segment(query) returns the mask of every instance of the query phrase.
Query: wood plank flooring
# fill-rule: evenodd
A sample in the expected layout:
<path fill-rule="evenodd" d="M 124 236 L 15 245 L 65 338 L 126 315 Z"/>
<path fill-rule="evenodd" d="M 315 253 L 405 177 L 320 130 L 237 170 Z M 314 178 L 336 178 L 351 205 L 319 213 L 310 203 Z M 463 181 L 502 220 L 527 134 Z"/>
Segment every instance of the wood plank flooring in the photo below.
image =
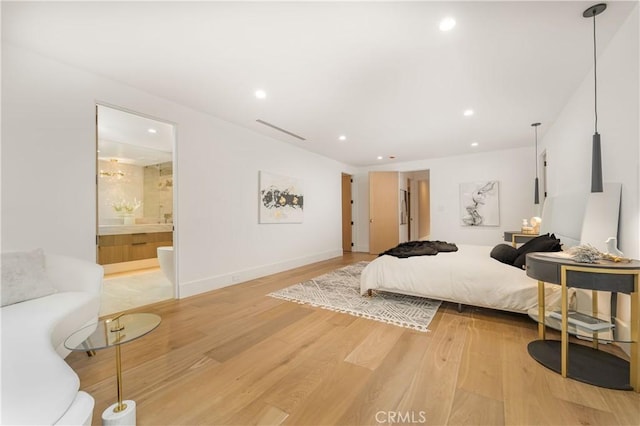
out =
<path fill-rule="evenodd" d="M 535 362 L 527 353 L 527 344 L 538 337 L 536 325 L 526 316 L 470 307 L 459 313 L 456 305 L 443 303 L 426 333 L 267 297 L 268 293 L 357 261 L 373 259 L 369 254 L 352 253 L 333 259 L 181 300 L 171 300 L 137 310 L 160 314 L 163 322 L 154 332 L 122 347 L 124 398 L 136 400 L 138 425 L 375 425 L 379 424 L 482 425 L 640 425 L 640 394 L 599 388 L 561 377 Z M 93 424 L 100 425 L 102 411 L 116 400 L 114 349 L 105 349 L 90 359 L 82 353 L 73 353 L 66 359 L 81 378 L 81 388 L 96 398 Z M 608 344 L 605 349 L 621 354 L 619 349 Z"/>

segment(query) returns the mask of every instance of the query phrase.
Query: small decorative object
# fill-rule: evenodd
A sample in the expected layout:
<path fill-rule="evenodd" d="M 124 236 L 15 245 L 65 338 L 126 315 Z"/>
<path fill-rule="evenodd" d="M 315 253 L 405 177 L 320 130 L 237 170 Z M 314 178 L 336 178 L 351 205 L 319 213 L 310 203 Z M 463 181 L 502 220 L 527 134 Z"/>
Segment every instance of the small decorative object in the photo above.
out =
<path fill-rule="evenodd" d="M 585 245 L 576 246 L 569 249 L 568 252 L 573 260 L 579 263 L 595 263 L 599 260 L 606 260 L 616 262 L 629 263 L 631 259 L 608 253 L 603 253 L 594 247 L 588 244 L 583 244 Z M 612 237 L 607 240 L 608 251 L 609 249 L 610 242 L 613 237 Z M 614 249 L 621 254 L 623 253 L 616 249 Z M 615 245 L 615 237 L 613 240 Z"/>
<path fill-rule="evenodd" d="M 122 217 L 124 225 L 130 225 L 134 224 L 134 213 L 143 203 L 134 198 L 133 202 L 128 202 L 124 199 L 120 202 L 112 204 L 113 209 Z"/>
<path fill-rule="evenodd" d="M 533 235 L 538 233 L 534 230 L 533 221 L 529 226 L 527 219 L 523 219 L 522 221 L 521 232 L 522 234 L 526 234 Z"/>
<path fill-rule="evenodd" d="M 570 248 L 568 252 L 573 260 L 579 263 L 595 263 L 602 258 L 602 253 L 594 247 L 588 244 L 584 244 Z"/>
<path fill-rule="evenodd" d="M 617 248 L 617 237 L 611 237 L 606 240 L 607 249 L 607 253 L 603 255 L 603 258 L 616 262 L 620 262 L 629 263 L 631 259 L 623 257 L 623 252 Z"/>
<path fill-rule="evenodd" d="M 607 250 L 607 254 L 614 256 L 622 257 L 624 253 L 620 251 L 617 247 L 617 238 L 615 237 L 609 237 L 606 241 Z"/>
<path fill-rule="evenodd" d="M 135 198 L 134 199 L 133 203 L 128 202 L 124 199 L 118 203 L 113 203 L 112 206 L 116 212 L 120 213 L 129 214 L 134 212 L 143 204 Z"/>
<path fill-rule="evenodd" d="M 533 233 L 535 234 L 539 234 L 540 230 L 540 226 L 541 222 L 542 221 L 540 217 L 532 217 L 530 220 L 531 227 L 533 228 Z"/>

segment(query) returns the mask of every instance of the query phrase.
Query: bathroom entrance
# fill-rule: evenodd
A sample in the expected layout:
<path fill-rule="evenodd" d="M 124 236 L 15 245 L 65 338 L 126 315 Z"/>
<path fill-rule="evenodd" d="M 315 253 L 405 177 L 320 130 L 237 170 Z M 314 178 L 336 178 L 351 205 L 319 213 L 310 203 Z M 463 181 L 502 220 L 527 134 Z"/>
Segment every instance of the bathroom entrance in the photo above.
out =
<path fill-rule="evenodd" d="M 173 124 L 98 103 L 96 107 L 97 127 L 96 159 L 97 163 L 97 215 L 96 260 L 106 270 L 100 316 L 107 315 L 177 297 L 174 240 L 174 163 L 175 129 Z"/>

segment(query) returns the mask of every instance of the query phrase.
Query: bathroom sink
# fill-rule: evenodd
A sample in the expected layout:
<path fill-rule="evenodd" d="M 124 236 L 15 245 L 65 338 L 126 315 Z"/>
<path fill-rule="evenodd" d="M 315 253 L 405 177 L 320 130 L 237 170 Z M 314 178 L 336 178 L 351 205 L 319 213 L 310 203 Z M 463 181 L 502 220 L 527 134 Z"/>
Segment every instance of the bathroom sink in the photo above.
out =
<path fill-rule="evenodd" d="M 129 234 L 144 233 L 165 232 L 169 232 L 173 231 L 173 226 L 172 222 L 167 224 L 147 224 L 125 225 L 100 225 L 98 231 L 98 235 L 110 235 Z"/>

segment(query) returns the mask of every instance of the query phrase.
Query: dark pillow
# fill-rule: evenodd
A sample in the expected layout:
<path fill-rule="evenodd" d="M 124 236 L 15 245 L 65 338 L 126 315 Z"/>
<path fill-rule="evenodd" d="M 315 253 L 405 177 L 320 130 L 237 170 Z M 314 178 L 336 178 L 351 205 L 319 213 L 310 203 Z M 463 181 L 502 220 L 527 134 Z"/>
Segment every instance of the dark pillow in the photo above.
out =
<path fill-rule="evenodd" d="M 545 250 L 538 250 L 537 247 L 546 247 L 549 241 L 559 241 L 553 236 L 548 233 L 547 234 L 543 234 L 536 237 L 528 241 L 518 248 L 517 251 L 518 255 L 525 254 L 530 252 L 541 251 Z"/>
<path fill-rule="evenodd" d="M 560 240 L 552 237 L 547 234 L 536 238 L 526 243 L 517 250 L 518 254 L 517 258 L 513 261 L 513 266 L 523 269 L 526 263 L 526 254 L 536 252 L 556 252 L 562 250 Z"/>
<path fill-rule="evenodd" d="M 513 263 L 518 256 L 516 248 L 510 245 L 506 244 L 499 244 L 492 249 L 490 256 L 491 257 L 501 262 L 506 264 L 513 265 Z"/>

